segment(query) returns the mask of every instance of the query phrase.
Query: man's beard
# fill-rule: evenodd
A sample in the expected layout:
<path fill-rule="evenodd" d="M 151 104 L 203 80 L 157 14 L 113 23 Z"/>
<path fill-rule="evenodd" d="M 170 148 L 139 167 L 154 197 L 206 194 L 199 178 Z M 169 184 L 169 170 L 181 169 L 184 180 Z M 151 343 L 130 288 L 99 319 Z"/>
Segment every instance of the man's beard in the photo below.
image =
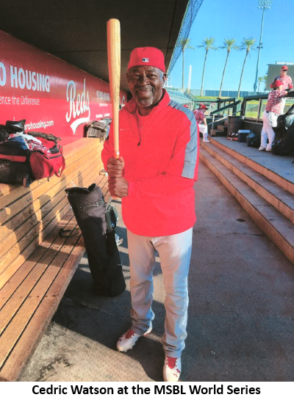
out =
<path fill-rule="evenodd" d="M 147 92 L 150 94 L 148 97 L 140 97 L 140 94 L 135 91 L 135 100 L 138 105 L 142 107 L 147 107 L 145 108 L 152 106 L 154 102 L 154 94 L 155 90 L 156 89 L 152 88 Z"/>
<path fill-rule="evenodd" d="M 152 106 L 153 102 L 153 95 L 151 98 L 147 99 L 139 99 L 136 95 L 135 99 L 138 105 L 142 107 L 147 107 L 145 108 Z"/>

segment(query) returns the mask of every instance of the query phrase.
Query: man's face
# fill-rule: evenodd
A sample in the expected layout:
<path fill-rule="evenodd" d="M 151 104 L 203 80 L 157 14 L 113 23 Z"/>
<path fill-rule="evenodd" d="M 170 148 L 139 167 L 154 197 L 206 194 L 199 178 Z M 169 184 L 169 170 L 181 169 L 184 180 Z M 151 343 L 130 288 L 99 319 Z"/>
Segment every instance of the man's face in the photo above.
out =
<path fill-rule="evenodd" d="M 280 76 L 283 77 L 287 75 L 287 70 L 285 70 L 281 69 L 280 72 Z"/>
<path fill-rule="evenodd" d="M 126 76 L 128 81 L 129 88 L 132 94 L 132 95 L 139 107 L 143 107 L 146 108 L 151 107 L 160 101 L 163 91 L 163 86 L 166 79 L 166 75 L 159 69 L 155 67 L 149 66 L 136 66 L 129 69 Z"/>

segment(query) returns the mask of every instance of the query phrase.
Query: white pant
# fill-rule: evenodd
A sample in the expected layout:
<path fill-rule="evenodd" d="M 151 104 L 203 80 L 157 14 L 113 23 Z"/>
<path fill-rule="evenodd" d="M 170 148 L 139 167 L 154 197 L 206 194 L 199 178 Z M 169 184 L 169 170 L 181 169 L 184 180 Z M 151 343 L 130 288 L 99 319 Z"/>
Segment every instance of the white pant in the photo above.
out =
<path fill-rule="evenodd" d="M 269 147 L 271 147 L 275 138 L 275 133 L 272 127 L 276 127 L 277 125 L 277 121 L 278 115 L 272 112 L 268 112 L 264 111 L 263 116 L 263 125 L 261 135 L 261 147 L 266 147 L 267 145 L 267 138 L 269 142 Z"/>
<path fill-rule="evenodd" d="M 163 282 L 166 294 L 164 304 L 166 312 L 165 325 L 165 332 L 162 337 L 162 341 L 166 355 L 174 357 L 180 357 L 181 353 L 185 346 L 184 342 L 187 336 L 186 328 L 187 322 L 188 294 L 188 276 L 191 253 L 193 228 L 179 234 L 161 237 L 148 237 L 136 235 L 128 230 L 128 244 L 130 263 L 130 281 L 132 308 L 131 313 L 132 321 L 132 325 L 131 329 L 136 333 L 142 335 L 149 329 L 151 321 L 155 318 L 151 307 L 153 298 L 153 271 L 155 264 L 155 252 L 158 251 L 161 263 L 161 267 L 163 276 Z"/>
<path fill-rule="evenodd" d="M 284 96 L 281 100 L 281 105 L 282 103 L 281 108 L 281 114 L 284 114 L 284 108 L 286 104 L 286 99 Z"/>
<path fill-rule="evenodd" d="M 206 140 L 208 139 L 208 132 L 207 125 L 202 124 L 198 124 L 199 130 L 203 135 L 203 139 Z"/>

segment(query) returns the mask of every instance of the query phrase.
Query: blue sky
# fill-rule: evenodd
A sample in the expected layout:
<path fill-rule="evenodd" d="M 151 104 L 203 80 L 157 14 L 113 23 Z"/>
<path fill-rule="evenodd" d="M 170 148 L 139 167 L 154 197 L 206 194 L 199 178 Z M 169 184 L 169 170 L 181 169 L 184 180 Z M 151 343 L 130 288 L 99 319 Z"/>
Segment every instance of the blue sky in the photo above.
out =
<path fill-rule="evenodd" d="M 240 44 L 243 38 L 255 38 L 257 43 L 259 43 L 262 10 L 258 9 L 258 0 L 203 0 L 202 5 L 194 21 L 189 37 L 195 50 L 185 50 L 185 88 L 188 84 L 189 65 L 192 65 L 192 74 L 191 89 L 200 89 L 205 52 L 203 48 L 196 48 L 205 37 L 215 37 L 215 46 L 221 46 L 225 38 L 236 38 L 236 43 Z M 267 72 L 268 64 L 274 64 L 278 61 L 294 62 L 294 36 L 292 20 L 294 15 L 294 0 L 273 0 L 271 9 L 265 12 L 263 35 L 263 47 L 261 54 L 259 68 L 259 76 L 264 76 Z M 226 53 L 224 49 L 208 52 L 204 84 L 204 89 L 219 89 Z M 246 51 L 237 51 L 233 50 L 230 55 L 223 87 L 224 90 L 237 90 L 241 71 Z M 254 50 L 248 57 L 242 83 L 242 90 L 253 91 L 258 51 Z M 182 56 L 180 55 L 171 74 L 171 84 L 175 87 L 181 87 L 182 77 Z"/>

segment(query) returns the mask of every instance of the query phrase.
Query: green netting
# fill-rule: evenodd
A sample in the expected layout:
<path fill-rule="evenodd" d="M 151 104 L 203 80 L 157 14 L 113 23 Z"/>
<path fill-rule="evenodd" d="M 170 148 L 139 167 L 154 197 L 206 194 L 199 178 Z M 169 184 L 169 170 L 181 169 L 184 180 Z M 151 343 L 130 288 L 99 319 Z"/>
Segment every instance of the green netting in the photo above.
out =
<path fill-rule="evenodd" d="M 180 104 L 188 104 L 192 103 L 192 100 L 188 97 L 181 91 L 177 89 L 167 87 L 166 89 L 169 94 L 170 98 Z"/>
<path fill-rule="evenodd" d="M 181 48 L 179 44 L 180 43 L 182 39 L 187 39 L 189 35 L 191 27 L 196 16 L 202 4 L 203 0 L 189 0 L 184 17 L 182 23 L 181 27 L 177 40 L 172 56 L 168 69 L 168 73 L 172 73 L 171 72 L 175 64 L 181 53 Z"/>

